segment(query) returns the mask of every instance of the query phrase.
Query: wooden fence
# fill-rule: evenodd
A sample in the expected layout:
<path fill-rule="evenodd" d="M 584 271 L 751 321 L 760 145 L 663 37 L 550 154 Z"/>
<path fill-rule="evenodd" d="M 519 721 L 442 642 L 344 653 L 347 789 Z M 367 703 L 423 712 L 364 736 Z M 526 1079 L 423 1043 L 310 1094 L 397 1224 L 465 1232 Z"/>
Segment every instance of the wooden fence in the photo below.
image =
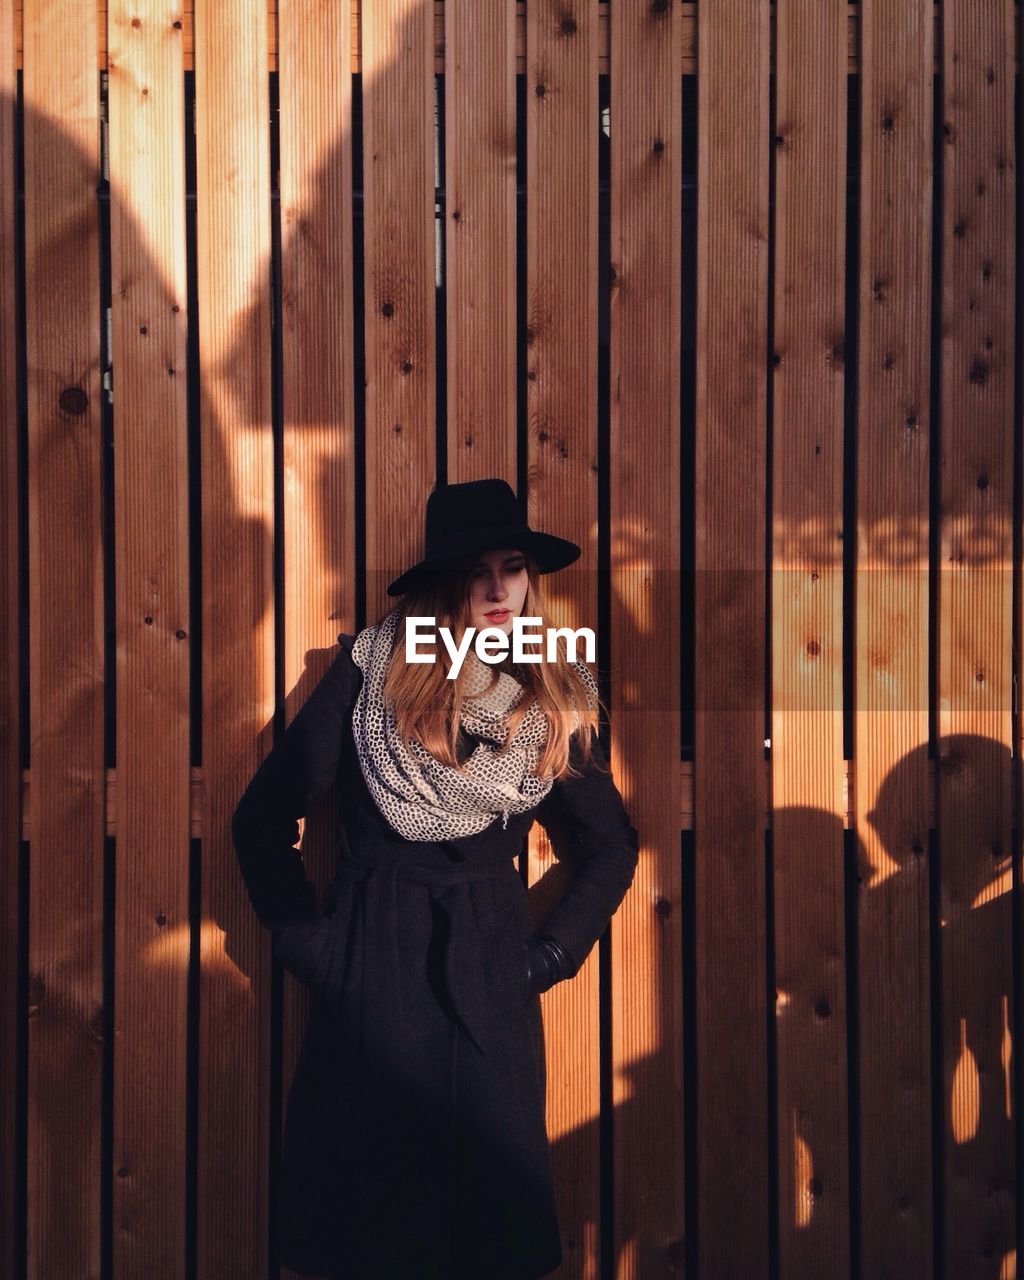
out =
<path fill-rule="evenodd" d="M 1021 108 L 1015 96 L 1020 17 L 1011 0 L 829 2 L 376 0 L 205 0 L 0 0 L 0 483 L 6 528 L 1 573 L 0 1275 L 252 1280 L 277 1273 L 271 1229 L 282 1105 L 307 1009 L 307 992 L 276 970 L 236 868 L 227 822 L 242 785 L 325 668 L 337 636 L 379 616 L 386 582 L 420 552 L 422 502 L 434 482 L 501 474 L 528 496 L 530 520 L 583 544 L 582 560 L 549 582 L 574 620 L 598 628 L 613 768 L 643 842 L 635 886 L 577 978 L 543 996 L 552 1138 L 568 1277 L 1009 1280 L 1024 1240 L 1022 1074 L 1020 767 L 1021 505 Z M 538 827 L 522 853 L 538 920 L 565 884 Z M 305 831 L 306 863 L 322 885 L 330 874 L 330 813 Z"/>

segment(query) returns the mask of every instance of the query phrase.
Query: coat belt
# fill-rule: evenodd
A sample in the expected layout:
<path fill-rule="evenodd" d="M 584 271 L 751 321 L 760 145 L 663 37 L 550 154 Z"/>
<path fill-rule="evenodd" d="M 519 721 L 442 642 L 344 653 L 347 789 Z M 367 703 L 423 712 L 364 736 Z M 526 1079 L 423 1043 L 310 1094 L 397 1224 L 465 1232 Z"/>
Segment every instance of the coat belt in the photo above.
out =
<path fill-rule="evenodd" d="M 470 882 L 510 874 L 506 864 L 460 864 L 435 869 L 393 858 L 370 864 L 347 860 L 338 863 L 338 877 L 363 883 L 362 956 L 360 994 L 348 987 L 344 998 L 358 1000 L 358 1041 L 353 1047 L 360 1064 L 358 1105 L 351 1153 L 358 1169 L 356 1192 L 357 1214 L 369 1225 L 401 1176 L 407 1156 L 406 1135 L 415 1118 L 408 1110 L 417 1106 L 418 1064 L 407 1060 L 403 1016 L 397 889 L 399 879 L 427 885 L 432 900 L 447 917 L 449 925 L 443 965 L 444 984 L 457 1019 L 480 1054 L 487 1054 L 493 1021 L 486 986 L 486 949 L 468 888 Z M 454 1058 L 450 1068 L 447 1107 L 454 1118 L 456 1078 Z"/>
<path fill-rule="evenodd" d="M 399 912 L 396 883 L 401 879 L 427 886 L 433 901 L 447 917 L 449 927 L 444 957 L 444 979 L 447 993 L 459 1021 L 480 1054 L 488 1052 L 489 999 L 485 984 L 487 968 L 486 948 L 468 888 L 470 882 L 507 876 L 511 871 L 505 863 L 464 863 L 442 867 L 431 867 L 407 862 L 399 857 L 368 863 L 347 860 L 337 864 L 338 877 L 364 883 L 365 905 L 364 945 L 373 945 L 376 989 L 365 999 L 363 1034 L 370 1039 L 366 1049 L 380 1053 L 385 1064 L 401 1046 L 402 983 L 399 950 Z"/>

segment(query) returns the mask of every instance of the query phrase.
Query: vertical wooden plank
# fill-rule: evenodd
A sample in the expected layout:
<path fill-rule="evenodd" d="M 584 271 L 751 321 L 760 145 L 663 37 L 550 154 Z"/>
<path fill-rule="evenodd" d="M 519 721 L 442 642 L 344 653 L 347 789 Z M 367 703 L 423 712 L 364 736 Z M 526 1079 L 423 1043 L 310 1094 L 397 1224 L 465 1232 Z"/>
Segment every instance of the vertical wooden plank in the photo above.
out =
<path fill-rule="evenodd" d="M 1024 824 L 1024 679 L 1024 531 L 1018 523 L 1014 540 L 1014 579 L 1017 589 L 1017 609 L 1014 619 L 1015 686 L 1013 696 L 1014 752 L 1011 766 L 1013 770 L 1014 825 L 1017 836 L 1013 852 L 1015 864 L 1014 891 L 1016 937 L 1024 940 L 1024 839 L 1020 835 Z M 1020 90 L 1024 78 L 1019 65 L 1019 52 L 1024 46 L 1024 5 L 1018 5 L 1014 28 L 1015 46 L 1018 56 L 1015 60 L 1015 81 L 1018 88 L 1014 121 L 1016 138 L 1024 141 L 1024 94 Z M 1017 273 L 1021 272 L 1021 256 L 1024 252 L 1024 205 L 1022 177 L 1017 164 L 1019 143 L 1014 164 L 1018 197 L 1016 205 L 1015 238 Z M 1014 1064 L 1017 1089 L 1013 1111 L 1019 1143 L 1024 1140 L 1024 1115 L 1021 1108 L 1021 1083 L 1024 1078 L 1024 1058 L 1015 1047 L 1010 1061 Z M 1024 291 L 1020 291 L 1014 317 L 1015 323 L 1014 346 L 1016 367 L 1024 370 Z M 1014 1040 L 1018 1045 L 1024 1018 L 1024 984 L 1017 965 L 1014 970 Z M 1017 444 L 1017 492 L 1024 500 L 1024 445 Z M 1016 405 L 1015 433 L 1017 442 L 1024 442 L 1024 400 Z M 1018 1262 L 1024 1253 L 1024 1228 L 1021 1224 L 1022 1205 L 1018 1201 Z M 1017 1186 L 1024 1180 L 1024 1169 L 1018 1159 Z"/>
<path fill-rule="evenodd" d="M 259 741 L 273 710 L 272 468 L 269 263 L 270 245 L 269 134 L 266 9 L 262 0 L 221 0 L 200 6 L 196 14 L 197 245 L 202 454 L 203 819 L 197 1181 L 197 1276 L 202 1280 L 234 1274 L 262 1275 L 267 1267 L 269 942 L 248 901 L 230 842 L 229 822 L 234 803 L 270 743 Z"/>
<path fill-rule="evenodd" d="M 355 441 L 353 387 L 351 25 L 348 2 L 327 5 L 321 0 L 281 0 L 279 17 L 280 197 L 284 508 L 284 682 L 289 694 L 288 720 L 298 708 L 297 686 L 312 687 L 326 670 L 339 631 L 355 630 Z M 302 849 L 309 876 L 318 885 L 326 884 L 336 855 L 336 810 L 329 796 L 322 811 L 328 820 L 304 824 Z M 282 1098 L 287 1098 L 305 1024 L 309 1000 L 307 989 L 285 972 Z"/>
<path fill-rule="evenodd" d="M 928 480 L 934 22 L 931 0 L 909 0 L 902 5 L 864 6 L 861 12 L 861 173 L 859 237 L 856 607 L 855 629 L 854 818 L 859 858 L 858 908 L 862 1274 L 912 1278 L 933 1274 L 929 1034 L 930 994 L 927 755 L 928 719 Z"/>
<path fill-rule="evenodd" d="M 100 1275 L 100 1092 L 103 1049 L 102 979 L 104 804 L 102 553 L 101 548 L 99 260 L 96 190 L 100 180 L 96 8 L 69 0 L 27 0 L 24 17 L 24 97 L 28 462 L 30 766 L 32 773 L 29 927 L 28 1150 L 28 1276 Z"/>
<path fill-rule="evenodd" d="M 611 923 L 615 1275 L 623 1277 L 682 1275 L 684 1258 L 682 1071 L 682 894 L 680 856 L 680 381 L 682 88 L 679 75 L 681 25 L 678 5 L 612 5 L 610 17 L 611 273 L 610 317 L 611 621 L 612 645 L 611 718 L 614 734 L 611 762 L 642 844 L 635 884 Z"/>
<path fill-rule="evenodd" d="M 140 10 L 131 0 L 110 0 L 108 50 L 113 402 L 114 406 L 116 614 L 118 667 L 114 1110 L 112 1259 L 117 1275 L 148 1276 L 157 1257 L 184 1274 L 184 1149 L 188 956 L 188 880 L 190 824 L 189 663 L 190 642 L 186 369 L 185 183 L 182 43 L 177 0 Z"/>
<path fill-rule="evenodd" d="M 777 12 L 775 242 L 773 359 L 771 785 L 777 1046 L 778 1220 L 780 1274 L 794 1278 L 847 1277 L 850 1261 L 846 1045 L 843 702 L 842 671 L 842 603 L 847 49 L 845 6 L 797 0 Z"/>
<path fill-rule="evenodd" d="M 16 1238 L 15 1201 L 18 1170 L 15 1157 L 17 1017 L 18 902 L 21 821 L 19 595 L 19 496 L 16 316 L 16 205 L 15 142 L 17 77 L 15 53 L 15 20 L 12 0 L 0 0 L 0 496 L 5 514 L 3 555 L 0 561 L 0 667 L 4 681 L 0 712 L 0 971 L 0 1105 L 0 1274 L 15 1275 Z"/>
<path fill-rule="evenodd" d="M 1015 686 L 1013 693 L 1014 750 L 1011 766 L 1013 770 L 1014 825 L 1017 836 L 1013 853 L 1015 864 L 1014 891 L 1016 938 L 1024 939 L 1024 841 L 1020 834 L 1024 823 L 1024 685 L 1024 532 L 1018 524 L 1014 541 L 1014 579 L 1017 589 L 1017 609 L 1014 621 Z M 1024 74 L 1020 69 L 1019 55 L 1024 46 L 1024 5 L 1018 4 L 1014 26 L 1016 98 L 1015 135 L 1018 140 L 1024 139 Z M 1016 203 L 1015 244 L 1017 272 L 1021 272 L 1021 256 L 1024 252 L 1024 200 L 1021 196 L 1022 180 L 1016 157 L 1020 154 L 1018 141 L 1014 165 L 1018 198 Z M 1024 1060 L 1019 1049 L 1012 1051 L 1017 1089 L 1013 1111 L 1018 1139 L 1018 1153 L 1024 1137 L 1024 1118 L 1021 1107 L 1021 1083 L 1024 1079 Z M 1020 291 L 1015 312 L 1014 348 L 1016 367 L 1024 370 L 1024 291 Z M 1024 984 L 1017 965 L 1014 970 L 1014 1038 L 1018 1045 L 1024 1018 Z M 1017 453 L 1017 492 L 1024 500 L 1024 446 L 1019 443 Z M 1023 401 L 1016 405 L 1015 436 L 1018 442 L 1024 441 L 1024 405 Z M 1017 1210 L 1018 1229 L 1017 1258 L 1019 1262 L 1024 1254 L 1024 1228 L 1021 1224 L 1021 1205 L 1018 1201 Z M 1024 1179 L 1024 1170 L 1018 1158 L 1016 1178 L 1018 1188 Z"/>
<path fill-rule="evenodd" d="M 764 827 L 767 797 L 764 758 L 764 623 L 765 407 L 768 226 L 769 7 L 748 1 L 702 11 L 698 31 L 698 231 L 696 422 L 696 621 L 695 750 L 697 1055 L 698 1273 L 753 1277 L 768 1275 L 768 1109 L 766 1048 Z"/>
<path fill-rule="evenodd" d="M 598 163 L 597 0 L 543 0 L 527 7 L 526 56 L 527 145 L 527 313 L 526 320 L 528 521 L 581 544 L 584 553 L 573 567 L 545 585 L 556 624 L 597 628 L 597 211 Z M 541 996 L 547 1054 L 546 1122 L 553 1149 L 553 1166 L 566 1276 L 596 1277 L 600 1263 L 598 947 L 594 948 L 572 982 L 559 984 Z M 538 924 L 565 888 L 568 867 L 555 863 L 547 836 L 535 825 L 527 842 L 531 909 Z"/>
<path fill-rule="evenodd" d="M 431 6 L 419 0 L 383 0 L 362 13 L 362 70 L 364 217 L 364 278 L 366 393 L 366 616 L 372 620 L 396 602 L 386 595 L 387 582 L 421 555 L 422 519 L 410 520 L 409 511 L 422 511 L 435 477 L 434 323 L 435 283 L 433 27 Z"/>
<path fill-rule="evenodd" d="M 1014 1274 L 1016 1257 L 1014 1120 L 1016 1110 L 1010 1062 L 1013 961 L 1011 831 L 1011 678 L 1013 514 L 1015 214 L 1013 0 L 946 0 L 942 14 L 943 128 L 941 354 L 941 556 L 938 580 L 938 792 L 942 999 L 944 1272 L 967 1278 Z"/>
<path fill-rule="evenodd" d="M 304 652 L 312 645 L 334 646 L 338 632 L 354 626 L 355 485 L 352 286 L 352 140 L 350 22 L 348 2 L 326 5 L 320 0 L 280 0 L 280 124 L 281 293 L 284 466 L 285 685 L 291 690 L 302 673 Z"/>
<path fill-rule="evenodd" d="M 500 475 L 516 486 L 516 135 L 514 7 L 508 3 L 481 4 L 479 0 L 448 0 L 444 6 L 445 94 L 445 247 L 448 474 L 451 482 Z"/>

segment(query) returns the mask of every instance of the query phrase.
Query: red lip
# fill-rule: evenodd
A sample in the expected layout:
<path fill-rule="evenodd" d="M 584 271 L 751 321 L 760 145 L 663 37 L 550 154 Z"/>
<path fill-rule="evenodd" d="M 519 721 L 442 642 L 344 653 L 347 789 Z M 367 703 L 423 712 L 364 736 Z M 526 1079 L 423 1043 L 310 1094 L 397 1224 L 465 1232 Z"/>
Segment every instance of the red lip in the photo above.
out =
<path fill-rule="evenodd" d="M 506 609 L 494 610 L 487 613 L 483 616 L 501 619 L 510 614 L 511 610 Z"/>

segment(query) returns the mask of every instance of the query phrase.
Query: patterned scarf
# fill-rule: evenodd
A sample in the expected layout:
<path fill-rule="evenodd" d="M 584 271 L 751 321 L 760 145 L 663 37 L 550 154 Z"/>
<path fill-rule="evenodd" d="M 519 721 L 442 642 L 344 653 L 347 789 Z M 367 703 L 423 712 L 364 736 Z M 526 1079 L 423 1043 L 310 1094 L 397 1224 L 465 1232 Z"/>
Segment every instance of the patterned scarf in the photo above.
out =
<path fill-rule="evenodd" d="M 384 703 L 382 692 L 398 623 L 398 605 L 381 620 L 358 633 L 352 648 L 353 659 L 363 672 L 363 682 L 353 709 L 352 728 L 358 757 L 368 789 L 391 827 L 409 840 L 441 840 L 479 833 L 501 813 L 506 828 L 509 813 L 522 813 L 534 807 L 550 790 L 554 779 L 537 777 L 533 771 L 547 738 L 548 721 L 534 698 L 513 736 L 508 751 L 500 755 L 496 749 L 506 742 L 508 717 L 526 691 L 513 676 L 501 671 L 494 689 L 484 695 L 493 673 L 470 646 L 462 668 L 463 694 L 460 724 L 465 732 L 487 740 L 478 744 L 461 771 L 438 760 L 416 739 L 400 740 L 392 709 Z M 597 706 L 597 686 L 587 666 L 578 661 L 571 663 L 583 684 L 590 707 Z"/>

